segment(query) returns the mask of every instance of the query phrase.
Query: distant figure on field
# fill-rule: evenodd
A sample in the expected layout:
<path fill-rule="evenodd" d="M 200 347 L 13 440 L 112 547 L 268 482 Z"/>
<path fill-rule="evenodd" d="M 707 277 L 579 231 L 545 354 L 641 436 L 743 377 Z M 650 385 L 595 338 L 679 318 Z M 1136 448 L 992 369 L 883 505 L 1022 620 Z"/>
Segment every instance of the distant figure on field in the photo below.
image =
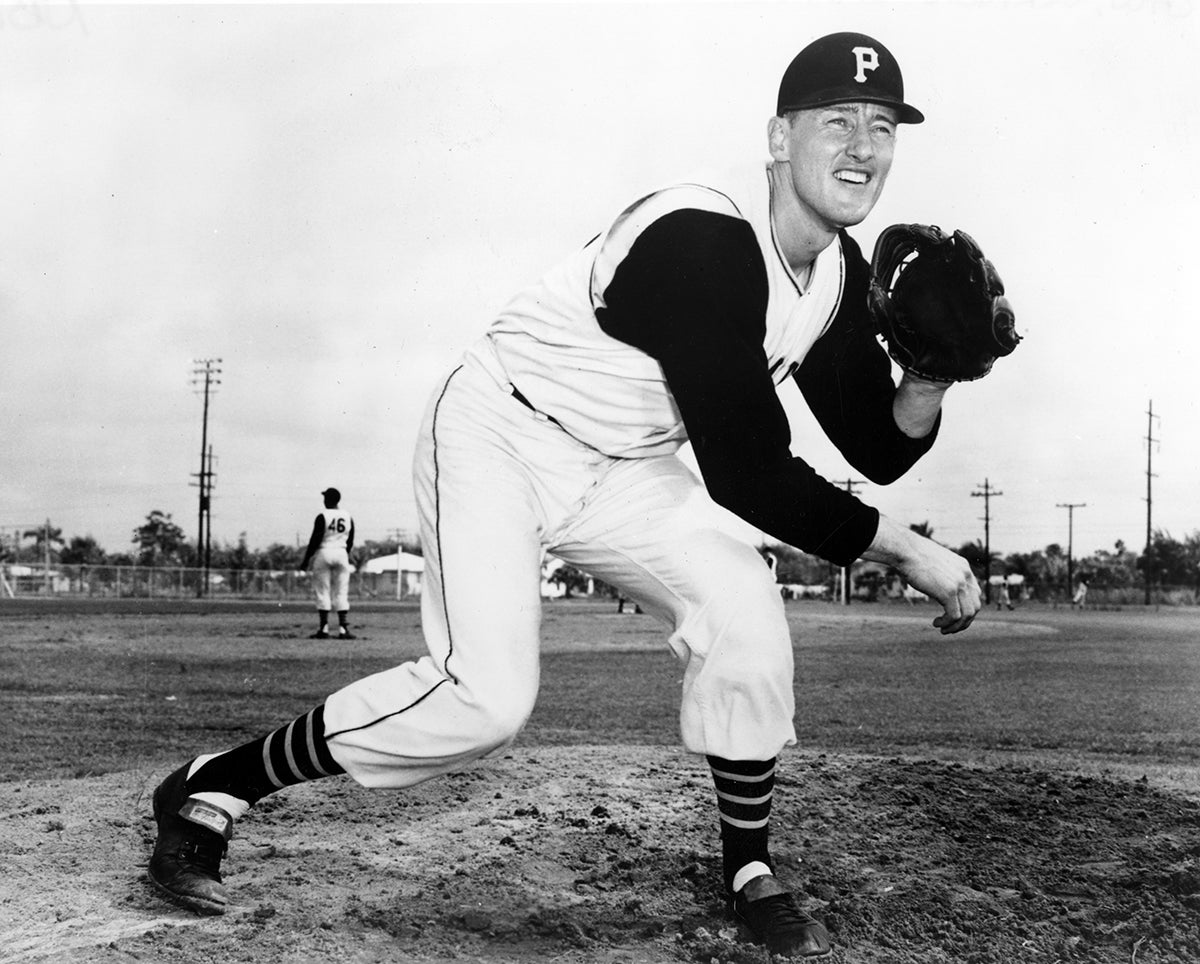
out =
<path fill-rule="evenodd" d="M 1073 608 L 1083 608 L 1088 591 L 1088 586 L 1086 578 L 1080 578 L 1077 588 L 1072 600 L 1072 604 Z"/>
<path fill-rule="evenodd" d="M 618 613 L 623 614 L 627 605 L 632 605 L 634 614 L 640 614 L 643 612 L 639 604 L 633 602 L 623 595 L 618 594 Z"/>
<path fill-rule="evenodd" d="M 354 639 L 348 624 L 350 566 L 349 555 L 354 543 L 354 523 L 350 514 L 338 507 L 342 496 L 337 488 L 328 488 L 322 492 L 325 509 L 315 517 L 311 536 L 300 569 L 306 569 L 312 561 L 313 582 L 319 619 L 319 628 L 310 638 L 319 639 L 329 638 L 329 618 L 332 609 L 336 608 L 339 624 L 338 639 Z"/>
<path fill-rule="evenodd" d="M 1011 600 L 1009 587 L 1007 581 L 1002 581 L 1000 584 L 996 605 L 998 612 L 1001 608 L 1003 604 L 1010 611 L 1014 609 Z"/>

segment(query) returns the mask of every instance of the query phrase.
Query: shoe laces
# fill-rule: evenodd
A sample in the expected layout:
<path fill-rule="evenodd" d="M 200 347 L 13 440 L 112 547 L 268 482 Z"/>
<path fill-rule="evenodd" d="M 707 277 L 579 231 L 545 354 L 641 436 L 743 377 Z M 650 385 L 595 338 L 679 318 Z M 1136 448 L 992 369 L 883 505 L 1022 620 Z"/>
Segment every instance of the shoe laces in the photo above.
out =
<path fill-rule="evenodd" d="M 181 841 L 178 851 L 178 858 L 184 862 L 220 881 L 220 863 L 227 850 L 227 845 L 223 840 L 217 841 L 206 840 L 195 836 L 187 836 Z"/>

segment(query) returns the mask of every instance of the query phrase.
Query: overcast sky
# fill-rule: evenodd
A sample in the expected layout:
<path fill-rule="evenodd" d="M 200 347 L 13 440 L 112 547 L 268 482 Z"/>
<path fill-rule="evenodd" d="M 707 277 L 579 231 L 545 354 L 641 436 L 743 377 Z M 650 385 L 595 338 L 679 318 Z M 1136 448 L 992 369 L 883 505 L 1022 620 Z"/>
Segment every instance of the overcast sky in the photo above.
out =
<path fill-rule="evenodd" d="M 886 224 L 905 220 L 968 230 L 993 258 L 1008 288 L 1025 341 L 984 380 L 952 389 L 938 446 L 900 483 L 858 491 L 901 523 L 928 522 L 948 545 L 983 537 L 983 483 L 1004 494 L 991 500 L 991 548 L 1004 554 L 1068 542 L 1068 503 L 1074 503 L 1074 551 L 1145 544 L 1148 405 L 1153 400 L 1154 525 L 1179 538 L 1200 528 L 1200 432 L 1195 382 L 1200 323 L 1192 295 L 1200 252 L 1196 151 L 1200 146 L 1200 10 L 1189 0 L 1054 2 L 414 5 L 48 5 L 0 4 L 0 529 L 50 521 L 68 536 L 92 534 L 109 552 L 129 549 L 132 530 L 158 508 L 196 536 L 202 400 L 191 381 L 194 359 L 222 359 L 208 427 L 216 462 L 213 539 L 257 547 L 305 540 L 325 486 L 339 486 L 365 540 L 416 527 L 408 468 L 422 407 L 435 381 L 516 290 L 589 237 L 639 193 L 703 167 L 762 158 L 780 72 L 807 41 L 837 29 L 870 33 L 894 52 L 926 124 L 903 128 L 883 201 L 853 233 L 866 251 Z M 794 450 L 835 481 L 858 478 L 815 429 L 794 390 L 782 393 L 795 422 Z"/>

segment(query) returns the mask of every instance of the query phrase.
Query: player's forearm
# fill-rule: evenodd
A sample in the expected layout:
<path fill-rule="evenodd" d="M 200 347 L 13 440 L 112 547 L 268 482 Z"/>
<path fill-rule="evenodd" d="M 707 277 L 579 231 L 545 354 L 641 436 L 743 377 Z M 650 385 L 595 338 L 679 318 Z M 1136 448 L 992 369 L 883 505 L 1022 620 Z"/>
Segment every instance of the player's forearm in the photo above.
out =
<path fill-rule="evenodd" d="M 933 429 L 941 411 L 942 401 L 949 384 L 923 380 L 906 373 L 901 378 L 894 397 L 892 412 L 893 418 L 899 430 L 911 439 L 925 438 Z"/>
<path fill-rule="evenodd" d="M 837 315 L 834 326 L 814 344 L 796 377 L 804 397 L 828 438 L 834 443 L 854 469 L 876 484 L 887 485 L 904 475 L 931 447 L 936 437 L 938 424 L 936 407 L 932 413 L 914 397 L 916 385 L 897 390 L 889 358 L 874 339 L 862 336 L 862 318 L 849 308 Z M 902 430 L 897 418 L 897 408 L 907 430 Z"/>

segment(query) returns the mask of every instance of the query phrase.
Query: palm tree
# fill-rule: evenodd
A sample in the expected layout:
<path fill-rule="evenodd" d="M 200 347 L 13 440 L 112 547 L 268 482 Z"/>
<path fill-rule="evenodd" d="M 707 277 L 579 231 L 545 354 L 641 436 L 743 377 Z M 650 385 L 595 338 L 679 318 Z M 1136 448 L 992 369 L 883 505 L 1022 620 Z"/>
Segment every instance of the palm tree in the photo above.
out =
<path fill-rule="evenodd" d="M 49 561 L 55 553 L 55 545 L 61 549 L 64 545 L 61 528 L 53 527 L 48 519 L 44 526 L 34 529 L 30 529 L 22 533 L 22 540 L 34 539 L 33 556 L 38 561 Z"/>

